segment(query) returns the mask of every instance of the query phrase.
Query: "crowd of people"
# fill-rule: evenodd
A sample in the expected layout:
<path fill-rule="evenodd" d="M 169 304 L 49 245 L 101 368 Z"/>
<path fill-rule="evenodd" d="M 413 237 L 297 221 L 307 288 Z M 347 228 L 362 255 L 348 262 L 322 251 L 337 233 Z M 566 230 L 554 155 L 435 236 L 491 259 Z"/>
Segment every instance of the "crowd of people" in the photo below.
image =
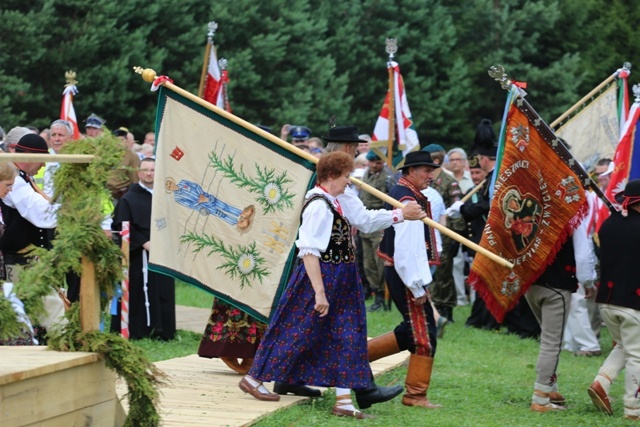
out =
<path fill-rule="evenodd" d="M 219 358 L 242 377 L 238 387 L 258 400 L 277 401 L 284 394 L 320 397 L 320 391 L 312 386 L 336 387 L 336 401 L 331 414 L 344 417 L 369 418 L 362 410 L 394 398 L 403 392 L 402 386 L 376 386 L 368 363 L 407 349 L 410 354 L 402 404 L 430 409 L 441 408 L 427 398 L 437 346 L 447 322 L 454 322 L 455 307 L 473 304 L 465 326 L 489 330 L 505 329 L 524 338 L 541 340 L 530 410 L 538 412 L 565 411 L 566 400 L 559 391 L 557 366 L 562 349 L 587 357 L 601 355 L 599 339 L 603 320 L 616 343 L 588 391 L 595 406 L 611 416 L 610 387 L 621 370 L 626 367 L 625 417 L 640 420 L 637 379 L 640 374 L 640 354 L 635 353 L 639 289 L 633 284 L 638 239 L 633 228 L 640 219 L 640 182 L 632 181 L 622 193 L 622 211 L 606 220 L 599 236 L 593 236 L 592 216 L 602 202 L 589 193 L 590 212 L 559 251 L 557 256 L 500 325 L 466 282 L 475 253 L 447 236 L 417 220 L 427 217 L 479 244 L 491 204 L 489 186 L 496 165 L 497 139 L 489 119 L 478 124 L 471 155 L 462 148 L 431 144 L 408 154 L 396 172 L 387 167 L 380 151 L 371 149 L 371 138 L 351 126 L 333 126 L 323 138 L 315 137 L 307 126 L 283 125 L 279 137 L 318 158 L 316 186 L 306 194 L 296 248 L 299 261 L 268 325 L 216 298 L 197 353 L 202 357 Z M 122 166 L 112 171 L 106 184 L 103 230 L 119 244 L 123 221 L 131 224 L 129 337 L 171 340 L 176 336 L 174 280 L 146 270 L 152 243 L 150 229 L 155 167 L 153 151 L 156 136 L 150 131 L 141 145 L 127 128 L 121 127 L 111 133 L 123 142 Z M 0 249 L 4 258 L 0 273 L 7 282 L 15 281 L 24 267 L 34 260 L 28 252 L 32 246 L 49 248 L 57 227 L 54 176 L 59 163 L 24 162 L 0 163 Z M 2 150 L 19 153 L 59 153 L 74 135 L 69 122 L 57 119 L 45 131 L 17 126 L 4 135 Z M 391 302 L 403 318 L 393 330 L 367 341 L 366 315 L 392 309 Z M 105 130 L 105 121 L 94 113 L 85 120 L 85 136 L 95 139 Z M 610 158 L 598 161 L 594 174 L 604 192 L 613 169 Z M 65 281 L 70 302 L 79 301 L 80 277 L 70 271 Z M 359 180 L 405 205 L 397 209 L 358 187 Z M 118 303 L 112 309 L 111 331 L 120 332 Z M 276 382 L 271 393 L 262 382 Z M 3 344 L 25 344 L 26 340 L 14 340 Z M 372 299 L 368 309 L 364 301 Z"/>
<path fill-rule="evenodd" d="M 131 262 L 129 338 L 136 339 L 150 337 L 169 340 L 175 337 L 175 303 L 173 279 L 146 270 L 150 245 L 151 199 L 153 187 L 155 166 L 153 151 L 155 136 L 153 132 L 146 133 L 144 144 L 138 144 L 133 134 L 122 126 L 111 133 L 123 143 L 121 166 L 111 171 L 105 186 L 102 205 L 104 217 L 102 227 L 106 235 L 119 245 L 122 221 L 130 221 L 131 239 L 129 258 Z M 21 161 L 1 164 L 15 173 L 15 181 L 5 185 L 5 193 L 0 199 L 1 224 L 0 248 L 4 265 L 0 272 L 3 280 L 10 283 L 17 281 L 22 270 L 37 260 L 30 251 L 35 247 L 50 249 L 56 233 L 58 200 L 53 177 L 60 166 L 59 162 Z M 11 128 L 2 139 L 2 149 L 9 153 L 40 154 L 61 154 L 64 145 L 73 142 L 74 129 L 69 121 L 58 119 L 42 131 L 30 126 Z M 58 285 L 65 290 L 64 302 L 77 302 L 80 298 L 80 276 L 72 270 L 66 274 L 64 284 Z M 29 343 L 46 343 L 46 327 L 60 318 L 50 321 L 34 320 L 33 332 L 10 342 Z M 106 120 L 92 113 L 84 122 L 83 138 L 99 138 L 106 129 Z M 120 319 L 114 303 L 111 331 L 120 332 Z M 152 149 L 143 152 L 145 144 Z"/>

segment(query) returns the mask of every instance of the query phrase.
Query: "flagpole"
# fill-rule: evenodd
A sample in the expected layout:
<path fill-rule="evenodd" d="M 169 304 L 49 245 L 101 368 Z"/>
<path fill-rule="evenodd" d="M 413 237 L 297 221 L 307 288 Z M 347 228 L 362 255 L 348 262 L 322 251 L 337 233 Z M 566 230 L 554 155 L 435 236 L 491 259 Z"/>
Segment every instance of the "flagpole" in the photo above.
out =
<path fill-rule="evenodd" d="M 555 130 L 558 125 L 565 119 L 578 109 L 590 99 L 597 94 L 604 88 L 608 85 L 619 75 L 620 71 L 625 70 L 630 70 L 632 64 L 625 62 L 622 69 L 617 71 L 612 74 L 606 79 L 586 95 L 559 117 L 550 124 L 549 127 Z"/>
<path fill-rule="evenodd" d="M 484 185 L 486 181 L 486 179 L 484 179 L 476 186 L 463 197 L 460 201 L 464 203 L 465 202 L 470 199 L 472 195 L 479 191 Z"/>
<path fill-rule="evenodd" d="M 204 87 L 208 71 L 208 67 L 210 55 L 211 48 L 213 44 L 213 37 L 218 26 L 214 20 L 208 23 L 207 42 L 205 47 L 204 60 L 202 69 L 200 82 L 198 92 L 198 97 L 202 98 L 204 94 Z"/>
<path fill-rule="evenodd" d="M 0 153 L 0 161 L 13 162 L 46 162 L 75 163 L 89 163 L 94 159 L 95 155 L 83 154 L 48 154 L 44 153 L 40 154 L 32 153 Z"/>
<path fill-rule="evenodd" d="M 175 85 L 166 80 L 160 84 L 170 90 L 213 112 L 238 125 L 248 129 L 282 148 L 287 150 L 315 164 L 318 162 L 318 158 L 277 137 L 238 117 Z M 442 233 L 496 262 L 508 268 L 513 268 L 513 264 L 506 260 L 458 234 L 458 233 L 427 217 L 422 219 L 422 222 L 433 228 L 437 229 Z M 404 204 L 399 201 L 355 178 L 350 178 L 351 182 L 357 185 L 362 189 L 395 207 L 400 209 L 404 208 Z M 143 69 L 140 67 L 134 67 L 134 71 L 142 76 L 145 81 L 152 83 L 157 77 L 156 71 L 149 69 Z"/>
<path fill-rule="evenodd" d="M 395 139 L 395 75 L 394 68 L 392 65 L 394 54 L 397 50 L 397 40 L 388 38 L 386 41 L 386 51 L 388 54 L 388 97 L 389 101 L 388 106 L 388 129 L 387 152 L 387 164 L 393 171 L 393 146 Z"/>

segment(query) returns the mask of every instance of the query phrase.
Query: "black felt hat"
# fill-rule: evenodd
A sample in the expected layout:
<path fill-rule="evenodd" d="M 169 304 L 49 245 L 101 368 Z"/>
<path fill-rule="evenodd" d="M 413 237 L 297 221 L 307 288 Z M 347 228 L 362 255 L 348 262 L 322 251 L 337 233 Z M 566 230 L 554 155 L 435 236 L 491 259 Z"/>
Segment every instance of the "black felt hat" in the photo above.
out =
<path fill-rule="evenodd" d="M 368 141 L 359 138 L 359 133 L 357 128 L 353 126 L 336 126 L 329 129 L 329 135 L 322 138 L 327 142 L 342 143 L 367 143 Z"/>
<path fill-rule="evenodd" d="M 19 141 L 14 146 L 16 153 L 48 153 L 48 147 L 46 142 L 43 138 L 36 134 L 28 133 L 21 137 Z"/>
<path fill-rule="evenodd" d="M 441 166 L 432 162 L 433 161 L 430 153 L 425 151 L 413 151 L 406 155 L 404 163 L 400 169 L 403 169 L 414 166 L 419 166 L 423 165 L 430 166 L 434 168 L 438 168 Z"/>
<path fill-rule="evenodd" d="M 476 134 L 474 140 L 474 145 L 473 150 L 475 154 L 491 157 L 495 157 L 497 154 L 497 140 L 496 135 L 493 129 L 492 122 L 488 119 L 483 119 L 476 129 Z"/>
<path fill-rule="evenodd" d="M 625 187 L 622 193 L 621 202 L 624 209 L 630 206 L 640 202 L 640 179 L 635 179 L 628 182 Z"/>

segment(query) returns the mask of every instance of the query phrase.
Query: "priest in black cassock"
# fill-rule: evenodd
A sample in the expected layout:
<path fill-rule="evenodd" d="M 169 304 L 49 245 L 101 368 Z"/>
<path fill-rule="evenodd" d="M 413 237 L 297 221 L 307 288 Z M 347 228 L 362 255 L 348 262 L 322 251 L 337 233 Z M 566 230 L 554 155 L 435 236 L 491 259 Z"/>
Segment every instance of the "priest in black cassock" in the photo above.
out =
<path fill-rule="evenodd" d="M 157 273 L 148 271 L 146 287 L 144 270 L 147 266 L 151 248 L 150 235 L 152 199 L 155 167 L 155 160 L 151 158 L 146 158 L 140 161 L 138 172 L 139 182 L 131 185 L 127 193 L 119 200 L 115 210 L 112 228 L 114 237 L 119 245 L 121 240 L 120 232 L 122 228 L 122 222 L 130 221 L 130 246 L 129 293 L 130 297 L 129 306 L 129 325 L 130 339 L 137 339 L 149 337 L 165 340 L 170 340 L 175 337 L 176 327 L 175 302 L 175 284 L 173 278 Z M 120 315 L 112 317 L 111 330 L 115 332 L 120 332 Z M 156 242 L 156 247 L 161 246 Z"/>

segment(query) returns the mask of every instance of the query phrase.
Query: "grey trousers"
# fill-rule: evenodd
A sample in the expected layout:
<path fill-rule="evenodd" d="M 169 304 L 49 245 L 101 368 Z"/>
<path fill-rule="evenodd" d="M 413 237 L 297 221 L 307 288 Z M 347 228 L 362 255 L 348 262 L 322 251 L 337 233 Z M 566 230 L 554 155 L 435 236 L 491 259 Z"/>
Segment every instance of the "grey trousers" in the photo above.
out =
<path fill-rule="evenodd" d="M 541 327 L 540 348 L 536 368 L 536 389 L 538 389 L 538 384 L 547 387 L 556 385 L 556 372 L 562 347 L 563 333 L 570 307 L 571 291 L 533 284 L 528 290 L 525 297 Z"/>

